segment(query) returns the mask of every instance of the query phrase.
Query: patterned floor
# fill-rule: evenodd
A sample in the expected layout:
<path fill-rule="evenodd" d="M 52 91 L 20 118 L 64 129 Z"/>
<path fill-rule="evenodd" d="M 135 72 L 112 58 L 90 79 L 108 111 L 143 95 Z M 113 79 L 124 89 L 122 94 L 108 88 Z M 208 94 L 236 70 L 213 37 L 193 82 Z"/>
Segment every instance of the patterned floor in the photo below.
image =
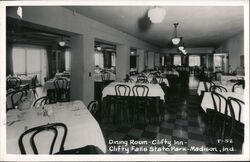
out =
<path fill-rule="evenodd" d="M 205 127 L 200 110 L 200 99 L 196 93 L 196 89 L 194 85 L 199 82 L 193 78 L 192 80 L 189 79 L 188 83 L 181 83 L 168 91 L 169 94 L 166 99 L 166 109 L 165 118 L 163 121 L 156 123 L 150 123 L 146 124 L 143 122 L 139 122 L 132 124 L 106 123 L 100 123 L 107 144 L 108 152 L 106 153 L 115 154 L 205 154 L 212 153 L 214 150 L 202 150 L 206 145 L 208 139 L 205 134 Z M 186 85 L 192 85 L 192 87 Z"/>

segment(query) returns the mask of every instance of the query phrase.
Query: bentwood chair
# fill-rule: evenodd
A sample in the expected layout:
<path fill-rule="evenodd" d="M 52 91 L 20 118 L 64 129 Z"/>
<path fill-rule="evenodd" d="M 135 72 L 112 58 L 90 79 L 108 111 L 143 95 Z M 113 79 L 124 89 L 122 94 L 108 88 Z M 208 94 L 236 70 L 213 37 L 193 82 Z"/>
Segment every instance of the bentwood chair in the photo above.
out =
<path fill-rule="evenodd" d="M 66 102 L 70 101 L 70 87 L 68 79 L 64 78 L 58 78 L 54 80 L 54 84 L 56 92 L 56 98 L 57 102 Z"/>
<path fill-rule="evenodd" d="M 217 138 L 218 139 L 220 139 L 223 137 L 224 125 L 225 114 L 224 113 L 228 105 L 227 99 L 222 95 L 218 93 L 214 92 L 211 92 L 211 96 L 213 101 L 214 109 L 207 109 L 207 113 L 208 127 L 209 125 L 208 130 L 210 134 L 210 137 L 212 137 L 212 141 L 216 143 Z"/>
<path fill-rule="evenodd" d="M 245 88 L 245 81 L 243 80 L 241 81 L 239 81 L 234 84 L 232 88 L 232 92 L 236 92 L 241 91 Z"/>
<path fill-rule="evenodd" d="M 44 97 L 41 97 L 35 100 L 32 106 L 35 107 L 40 107 L 45 105 L 48 104 L 49 100 L 50 99 L 46 96 L 42 96 Z"/>
<path fill-rule="evenodd" d="M 94 115 L 96 114 L 99 109 L 99 106 L 98 101 L 94 100 L 90 102 L 87 107 L 91 114 Z"/>
<path fill-rule="evenodd" d="M 137 78 L 136 84 L 137 83 L 149 83 L 148 80 L 148 78 L 144 75 L 139 75 Z"/>
<path fill-rule="evenodd" d="M 130 79 L 130 76 L 127 74 L 124 80 L 124 82 L 129 83 L 134 83 L 134 81 L 131 77 Z"/>
<path fill-rule="evenodd" d="M 36 86 L 37 80 L 37 75 L 34 75 L 32 78 L 31 84 L 31 88 L 34 94 L 35 98 L 38 97 L 37 90 L 36 92 L 37 84 Z"/>
<path fill-rule="evenodd" d="M 225 87 L 217 85 L 212 85 L 209 90 L 209 91 L 214 92 L 227 92 L 227 89 Z"/>
<path fill-rule="evenodd" d="M 116 116 L 117 118 L 119 113 L 120 118 L 123 119 L 128 122 L 130 121 L 130 117 L 129 112 L 130 114 L 129 105 L 129 97 L 131 92 L 131 88 L 127 85 L 123 84 L 117 84 L 115 87 L 116 96 L 115 99 L 115 103 L 114 120 Z"/>
<path fill-rule="evenodd" d="M 11 89 L 11 88 L 16 90 L 20 88 L 21 83 L 22 83 L 20 78 L 16 77 L 10 77 L 8 78 L 7 79 L 7 89 Z"/>
<path fill-rule="evenodd" d="M 108 72 L 102 72 L 101 75 L 102 81 L 109 81 L 110 79 L 110 73 Z"/>
<path fill-rule="evenodd" d="M 22 90 L 16 90 L 18 91 L 9 92 L 11 93 L 7 94 L 7 100 L 11 99 L 9 100 L 11 100 L 10 104 L 11 103 L 10 107 L 7 107 L 7 111 L 11 109 L 15 109 L 22 100 L 23 97 L 25 96 L 26 92 Z M 9 96 L 11 97 L 8 97 Z"/>
<path fill-rule="evenodd" d="M 145 124 L 147 119 L 148 113 L 148 109 L 149 105 L 148 98 L 149 89 L 148 86 L 144 85 L 134 85 L 132 89 L 133 93 L 134 97 L 135 95 L 135 99 L 134 103 L 135 107 L 133 112 L 133 116 L 135 114 L 137 114 L 137 118 L 138 120 L 139 116 L 141 113 L 142 112 L 144 119 Z M 133 119 L 134 121 L 134 116 Z"/>
<path fill-rule="evenodd" d="M 64 151 L 64 145 L 68 129 L 67 131 L 67 129 L 66 125 L 62 123 L 53 123 L 49 124 L 36 127 L 31 128 L 22 133 L 20 137 L 19 138 L 18 143 L 21 154 L 25 154 L 27 153 L 25 148 L 26 148 L 30 145 L 24 145 L 24 138 L 27 137 L 29 136 L 27 135 L 31 135 L 29 140 L 28 140 L 34 154 L 39 154 L 39 152 L 37 148 L 35 140 L 38 134 L 39 134 L 50 131 L 51 132 L 53 132 L 53 138 L 50 145 L 50 148 L 48 148 L 48 153 L 51 154 L 55 153 L 54 150 L 55 143 L 58 142 L 58 137 L 59 133 L 58 129 L 61 128 L 63 128 L 63 134 L 60 143 L 59 151 L 58 152 Z M 44 141 L 49 142 L 48 140 L 43 141 L 46 142 Z M 49 135 L 49 133 L 46 134 Z"/>
<path fill-rule="evenodd" d="M 233 97 L 228 97 L 228 106 L 225 112 L 225 118 L 223 135 L 223 139 L 232 139 L 233 143 L 231 143 L 231 147 L 232 146 L 237 150 L 241 150 L 243 142 L 244 142 L 244 125 L 241 120 L 242 110 L 243 109 L 245 104 L 243 101 Z M 238 112 L 238 114 L 234 113 L 237 112 Z M 227 115 L 230 113 L 230 116 Z"/>

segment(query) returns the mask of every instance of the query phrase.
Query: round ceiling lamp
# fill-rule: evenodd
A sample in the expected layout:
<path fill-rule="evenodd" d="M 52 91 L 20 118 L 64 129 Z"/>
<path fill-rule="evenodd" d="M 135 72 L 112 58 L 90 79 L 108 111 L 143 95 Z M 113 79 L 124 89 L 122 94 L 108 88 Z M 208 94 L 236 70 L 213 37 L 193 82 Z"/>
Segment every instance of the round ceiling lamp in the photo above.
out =
<path fill-rule="evenodd" d="M 174 35 L 172 39 L 172 43 L 175 45 L 178 45 L 180 43 L 181 39 L 182 38 L 177 37 L 177 27 L 179 23 L 174 23 L 174 27 L 175 27 L 173 35 Z"/>
<path fill-rule="evenodd" d="M 157 7 L 150 9 L 148 12 L 148 16 L 151 22 L 154 23 L 161 23 L 163 20 L 166 14 L 166 10 L 164 8 Z"/>
<path fill-rule="evenodd" d="M 96 49 L 99 51 L 101 51 L 102 47 L 101 46 L 97 46 Z"/>
<path fill-rule="evenodd" d="M 63 41 L 60 41 L 58 42 L 59 46 L 63 47 L 67 44 Z"/>

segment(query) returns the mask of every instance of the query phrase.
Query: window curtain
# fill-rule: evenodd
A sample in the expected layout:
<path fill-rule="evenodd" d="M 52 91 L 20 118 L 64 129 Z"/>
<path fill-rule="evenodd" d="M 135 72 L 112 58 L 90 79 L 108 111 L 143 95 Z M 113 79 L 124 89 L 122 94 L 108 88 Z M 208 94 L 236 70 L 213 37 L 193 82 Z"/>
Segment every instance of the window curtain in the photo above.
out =
<path fill-rule="evenodd" d="M 42 70 L 41 73 L 41 85 L 44 85 L 45 79 L 48 78 L 49 71 L 48 68 L 48 61 L 47 57 L 48 59 L 47 52 L 47 51 L 43 49 L 41 51 L 42 60 L 42 64 L 41 67 L 42 65 L 41 70 Z"/>
<path fill-rule="evenodd" d="M 59 57 L 58 60 L 59 61 L 58 66 L 59 72 L 64 72 L 65 70 L 65 49 L 62 49 L 58 56 Z"/>
<path fill-rule="evenodd" d="M 6 47 L 6 73 L 7 77 L 9 75 L 13 75 L 13 62 L 12 55 L 13 57 L 12 52 L 13 48 L 13 44 L 9 42 L 7 42 Z"/>
<path fill-rule="evenodd" d="M 46 50 L 47 55 L 48 69 L 47 78 L 46 76 L 47 79 L 55 77 L 53 75 L 53 62 L 54 64 L 53 59 L 53 52 L 51 47 L 47 47 Z"/>

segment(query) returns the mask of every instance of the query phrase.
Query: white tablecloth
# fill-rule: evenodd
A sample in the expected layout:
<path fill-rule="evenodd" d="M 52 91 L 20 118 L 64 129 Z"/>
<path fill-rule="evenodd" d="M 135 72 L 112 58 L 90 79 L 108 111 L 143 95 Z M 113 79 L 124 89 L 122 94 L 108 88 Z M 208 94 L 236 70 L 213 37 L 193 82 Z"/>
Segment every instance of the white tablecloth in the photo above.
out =
<path fill-rule="evenodd" d="M 202 109 L 206 112 L 207 109 L 214 109 L 214 106 L 212 97 L 211 92 L 205 92 L 202 100 L 201 105 Z M 242 94 L 240 94 L 232 92 L 224 92 L 219 94 L 223 95 L 225 98 L 232 97 L 242 100 L 243 102 L 244 100 L 244 95 Z M 244 108 L 246 107 L 242 107 L 241 114 L 241 118 L 240 120 L 243 124 L 244 122 L 243 118 L 244 116 Z M 239 111 L 238 107 L 234 109 L 235 117 L 238 121 L 238 117 Z M 225 113 L 225 102 L 222 102 L 222 108 L 221 112 Z M 229 111 L 228 115 L 231 116 Z M 233 106 L 234 108 L 234 103 Z"/>
<path fill-rule="evenodd" d="M 45 105 L 44 110 L 49 110 L 47 109 L 53 110 L 53 115 L 48 117 L 42 115 L 42 108 L 32 108 L 28 110 L 24 111 L 14 110 L 10 110 L 7 114 L 7 122 L 6 126 L 7 130 L 7 154 L 20 154 L 18 143 L 18 139 L 21 134 L 27 129 L 41 125 L 58 122 L 64 123 L 68 127 L 68 132 L 64 146 L 65 150 L 83 147 L 87 145 L 93 145 L 98 147 L 104 152 L 106 152 L 106 146 L 104 138 L 101 130 L 97 122 L 88 110 L 84 104 L 80 101 L 72 101 L 74 102 L 60 103 L 48 105 Z M 39 135 L 37 140 L 38 149 L 41 153 L 46 154 L 48 153 L 47 148 L 46 141 L 49 141 L 50 136 L 46 136 L 49 132 L 48 133 Z M 29 153 L 33 153 L 31 149 L 28 146 L 27 152 Z M 20 120 L 11 125 L 8 124 L 16 120 Z M 56 151 L 58 147 L 57 143 L 54 150 Z M 27 146 L 27 143 L 23 143 Z"/>
<path fill-rule="evenodd" d="M 232 90 L 234 83 L 228 82 L 227 81 L 223 82 L 216 82 L 218 81 L 214 82 L 216 85 L 222 86 L 227 89 L 228 92 L 232 92 Z M 205 85 L 203 84 L 206 84 L 208 89 L 209 90 L 211 86 L 208 82 L 204 82 L 200 81 L 198 86 L 197 93 L 199 95 L 201 95 L 201 92 L 204 91 L 205 91 Z M 244 93 L 244 89 L 240 88 L 236 90 L 236 93 L 242 94 Z"/>
<path fill-rule="evenodd" d="M 169 87 L 169 83 L 167 78 L 163 78 L 163 81 L 166 85 L 167 86 Z M 137 76 L 130 76 L 130 78 L 134 80 L 135 83 L 137 80 Z M 147 77 L 149 82 L 151 82 L 153 78 L 152 76 L 149 76 Z M 158 83 L 159 82 L 159 78 L 157 78 Z"/>
<path fill-rule="evenodd" d="M 101 78 L 102 74 L 100 73 L 94 73 L 94 81 L 100 82 L 101 80 L 102 82 L 102 76 Z M 110 80 L 116 80 L 116 75 L 114 73 L 110 73 Z"/>
<path fill-rule="evenodd" d="M 236 80 L 240 80 L 244 79 L 244 76 L 242 75 L 222 75 L 221 77 L 221 81 L 225 81 Z"/>
<path fill-rule="evenodd" d="M 54 82 L 55 78 L 53 79 L 47 80 L 44 85 L 44 87 L 46 90 L 55 89 Z M 69 80 L 71 79 L 66 78 L 69 82 L 71 81 Z M 70 87 L 70 82 L 69 84 Z"/>
<path fill-rule="evenodd" d="M 31 87 L 32 81 L 32 76 L 26 76 L 22 75 L 17 77 L 21 79 L 21 84 L 29 84 Z M 11 77 L 12 76 L 7 76 L 6 80 L 7 79 Z"/>
<path fill-rule="evenodd" d="M 113 82 L 111 83 L 103 89 L 102 94 L 102 98 L 106 97 L 108 95 L 116 95 L 115 88 L 116 85 L 119 84 L 124 84 L 128 85 L 131 89 L 130 95 L 128 96 L 133 96 L 133 94 L 132 87 L 136 84 L 144 85 L 148 86 L 149 90 L 148 96 L 151 97 L 160 97 L 161 100 L 165 101 L 164 96 L 165 95 L 160 85 L 159 84 L 155 84 L 139 83 L 127 83 L 117 82 Z"/>
<path fill-rule="evenodd" d="M 179 72 L 175 70 L 171 70 L 173 71 L 165 71 L 164 74 L 171 75 L 175 75 L 179 77 Z"/>

